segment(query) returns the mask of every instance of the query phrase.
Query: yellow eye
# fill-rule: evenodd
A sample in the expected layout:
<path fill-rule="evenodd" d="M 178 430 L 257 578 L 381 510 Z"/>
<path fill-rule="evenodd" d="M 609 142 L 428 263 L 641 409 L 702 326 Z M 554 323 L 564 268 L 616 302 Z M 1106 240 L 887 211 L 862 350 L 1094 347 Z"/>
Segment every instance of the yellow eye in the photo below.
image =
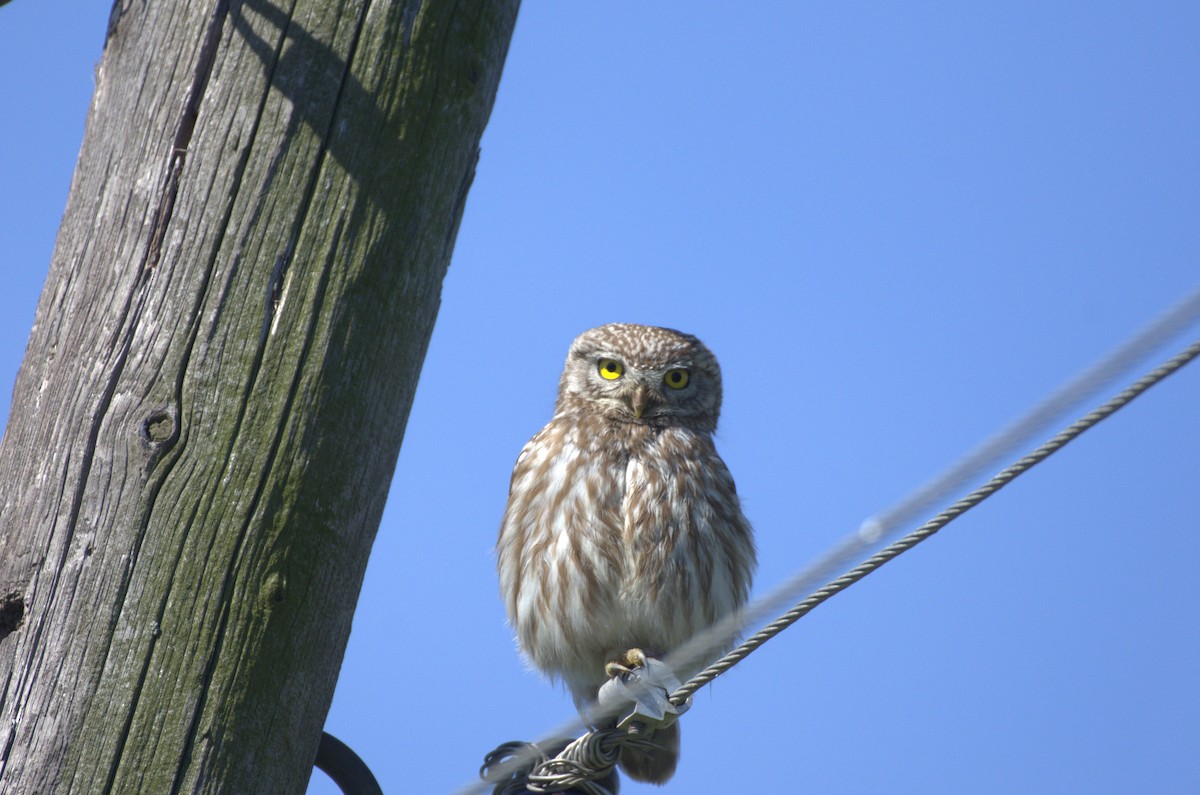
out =
<path fill-rule="evenodd" d="M 607 380 L 615 380 L 620 378 L 624 372 L 624 367 L 621 362 L 611 359 L 599 359 L 598 367 L 598 371 L 601 377 Z"/>
<path fill-rule="evenodd" d="M 673 389 L 682 389 L 688 385 L 690 376 L 689 371 L 685 369 L 672 369 L 667 371 L 664 376 L 664 381 L 667 386 Z"/>

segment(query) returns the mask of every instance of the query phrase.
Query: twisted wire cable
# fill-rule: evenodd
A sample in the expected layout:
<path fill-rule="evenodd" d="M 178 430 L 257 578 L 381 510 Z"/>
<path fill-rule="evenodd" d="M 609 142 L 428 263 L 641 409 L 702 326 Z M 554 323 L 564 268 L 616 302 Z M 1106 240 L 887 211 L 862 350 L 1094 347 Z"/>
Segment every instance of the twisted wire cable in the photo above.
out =
<path fill-rule="evenodd" d="M 1148 389 L 1200 356 L 1200 339 L 1177 355 L 1136 381 L 1104 404 L 1082 417 L 1029 454 L 1007 467 L 983 485 L 955 503 L 922 526 L 878 552 L 862 563 L 813 593 L 757 632 L 736 648 L 683 684 L 669 698 L 677 707 L 699 689 L 732 667 L 820 604 L 933 535 L 952 521 L 997 492 L 1006 485 L 1133 400 Z"/>
<path fill-rule="evenodd" d="M 1200 320 L 1200 288 L 1189 294 L 1087 369 L 1064 384 L 1018 418 L 964 456 L 952 466 L 887 509 L 873 515 L 821 557 L 745 607 L 702 632 L 671 653 L 665 661 L 673 670 L 692 671 L 731 647 L 746 628 L 761 624 L 857 561 L 871 549 L 895 536 L 904 526 L 964 488 L 990 468 L 998 465 L 1041 433 L 1070 408 L 1096 395 L 1138 362 Z"/>

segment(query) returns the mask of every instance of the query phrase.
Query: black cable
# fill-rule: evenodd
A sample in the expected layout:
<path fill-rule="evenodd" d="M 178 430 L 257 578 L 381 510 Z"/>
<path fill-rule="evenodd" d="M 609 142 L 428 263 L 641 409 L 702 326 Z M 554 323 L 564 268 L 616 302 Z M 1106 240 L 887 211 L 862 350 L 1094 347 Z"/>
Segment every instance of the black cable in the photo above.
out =
<path fill-rule="evenodd" d="M 382 790 L 368 766 L 351 748 L 327 732 L 323 732 L 318 747 L 314 766 L 326 774 L 345 795 L 383 795 Z"/>

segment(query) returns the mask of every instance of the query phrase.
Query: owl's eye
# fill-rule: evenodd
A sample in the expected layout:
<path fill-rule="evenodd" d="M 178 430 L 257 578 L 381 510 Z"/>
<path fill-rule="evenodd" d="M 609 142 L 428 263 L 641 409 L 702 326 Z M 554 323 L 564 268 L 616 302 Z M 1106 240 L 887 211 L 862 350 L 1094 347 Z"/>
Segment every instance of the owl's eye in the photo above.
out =
<path fill-rule="evenodd" d="M 680 368 L 668 370 L 664 376 L 664 383 L 669 387 L 676 390 L 685 388 L 688 385 L 690 378 L 689 370 Z"/>
<path fill-rule="evenodd" d="M 615 380 L 620 378 L 624 372 L 624 367 L 621 362 L 611 359 L 599 359 L 598 367 L 598 371 L 601 377 L 607 380 Z"/>

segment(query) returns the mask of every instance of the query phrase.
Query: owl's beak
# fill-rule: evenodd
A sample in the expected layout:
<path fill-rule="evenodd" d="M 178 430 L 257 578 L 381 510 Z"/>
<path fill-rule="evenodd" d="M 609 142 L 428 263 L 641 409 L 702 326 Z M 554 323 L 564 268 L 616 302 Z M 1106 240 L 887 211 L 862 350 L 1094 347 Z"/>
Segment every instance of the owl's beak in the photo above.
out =
<path fill-rule="evenodd" d="M 642 418 L 647 408 L 653 400 L 653 396 L 650 389 L 643 385 L 639 385 L 632 392 L 630 398 L 630 404 L 635 418 L 640 419 Z"/>

